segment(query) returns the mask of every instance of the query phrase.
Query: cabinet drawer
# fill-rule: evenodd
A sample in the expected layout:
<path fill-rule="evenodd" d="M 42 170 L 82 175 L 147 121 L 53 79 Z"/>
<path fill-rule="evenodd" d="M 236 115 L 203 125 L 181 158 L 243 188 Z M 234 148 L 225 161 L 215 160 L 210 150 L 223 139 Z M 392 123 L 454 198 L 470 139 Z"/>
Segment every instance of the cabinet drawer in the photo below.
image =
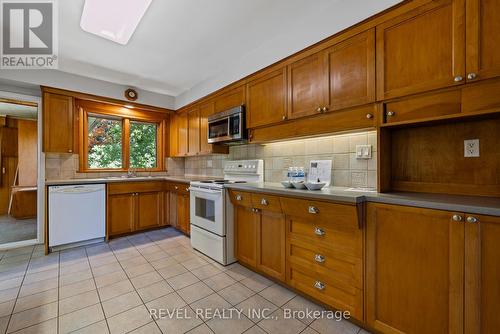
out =
<path fill-rule="evenodd" d="M 384 104 L 384 114 L 382 119 L 384 123 L 394 123 L 421 119 L 432 118 L 461 113 L 461 90 L 454 90 L 435 94 L 428 94 L 387 103 Z"/>
<path fill-rule="evenodd" d="M 478 84 L 472 85 L 465 87 L 462 91 L 462 111 L 465 113 L 475 113 L 496 112 L 500 112 L 500 96 L 498 93 L 500 90 L 500 80 L 494 80 Z"/>
<path fill-rule="evenodd" d="M 264 210 L 269 211 L 278 212 L 282 212 L 280 201 L 280 197 L 265 194 L 253 193 L 252 195 L 252 199 L 253 207 Z"/>
<path fill-rule="evenodd" d="M 310 272 L 329 277 L 334 282 L 338 285 L 342 285 L 363 289 L 362 270 L 362 258 L 348 255 L 338 251 L 333 247 L 323 247 L 307 242 L 292 239 L 287 241 L 287 259 L 293 265 L 298 265 L 309 268 Z"/>
<path fill-rule="evenodd" d="M 362 230 L 358 229 L 356 225 L 339 225 L 334 222 L 333 218 L 331 222 L 325 221 L 319 221 L 315 222 L 301 217 L 287 216 L 287 240 L 296 239 L 316 245 L 325 247 L 339 253 L 358 258 L 362 258 Z"/>
<path fill-rule="evenodd" d="M 252 202 L 252 194 L 250 193 L 232 190 L 229 191 L 231 202 L 235 205 L 246 207 L 253 207 Z"/>
<path fill-rule="evenodd" d="M 363 290 L 352 287 L 350 288 L 341 286 L 335 283 L 328 277 L 311 272 L 308 268 L 296 265 L 290 265 L 287 269 L 287 283 L 294 288 L 301 291 L 323 303 L 324 303 L 338 310 L 350 312 L 351 316 L 359 320 L 363 320 Z"/>
<path fill-rule="evenodd" d="M 189 194 L 189 184 L 185 183 L 171 183 L 170 186 L 170 191 L 173 191 L 182 194 Z"/>
<path fill-rule="evenodd" d="M 280 199 L 283 212 L 287 215 L 298 217 L 306 218 L 313 222 L 328 222 L 335 225 L 344 225 L 358 228 L 358 219 L 356 206 L 323 202 L 304 200 L 306 199 L 298 199 L 281 197 L 283 198 Z"/>
<path fill-rule="evenodd" d="M 146 192 L 155 192 L 164 190 L 164 185 L 163 181 L 141 182 L 130 181 L 126 182 L 108 183 L 108 194 L 112 195 L 113 194 L 137 193 Z"/>

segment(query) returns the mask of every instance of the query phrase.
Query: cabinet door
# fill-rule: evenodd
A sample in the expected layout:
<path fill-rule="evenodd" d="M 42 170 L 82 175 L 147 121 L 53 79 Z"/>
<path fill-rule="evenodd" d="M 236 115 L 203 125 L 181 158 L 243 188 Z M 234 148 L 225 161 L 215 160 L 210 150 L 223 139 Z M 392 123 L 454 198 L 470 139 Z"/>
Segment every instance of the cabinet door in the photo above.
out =
<path fill-rule="evenodd" d="M 453 213 L 449 212 L 399 206 L 376 204 L 369 204 L 367 210 L 366 293 L 366 309 L 368 325 L 384 333 L 410 333 L 414 334 L 429 333 L 463 333 L 464 235 L 464 223 L 453 221 Z"/>
<path fill-rule="evenodd" d="M 225 111 L 238 106 L 245 105 L 245 86 L 243 85 L 238 87 L 237 87 L 226 92 L 214 98 L 214 109 L 215 113 Z"/>
<path fill-rule="evenodd" d="M 325 67 L 325 60 L 323 52 L 319 52 L 293 63 L 288 66 L 288 118 L 292 119 L 320 113 L 323 107 L 327 106 L 327 100 L 328 74 Z"/>
<path fill-rule="evenodd" d="M 466 28 L 467 44 L 467 80 L 470 81 L 500 76 L 500 0 L 467 0 L 467 6 L 466 10 L 467 20 Z"/>
<path fill-rule="evenodd" d="M 72 97 L 44 92 L 43 97 L 43 148 L 44 152 L 63 153 L 73 153 L 74 143 L 74 101 Z"/>
<path fill-rule="evenodd" d="M 241 262 L 256 268 L 257 258 L 257 250 L 256 246 L 257 232 L 257 215 L 253 212 L 251 208 L 239 206 L 235 206 L 235 248 L 236 258 Z"/>
<path fill-rule="evenodd" d="M 199 108 L 197 107 L 187 112 L 188 122 L 188 155 L 195 155 L 199 154 L 200 150 L 200 119 Z"/>
<path fill-rule="evenodd" d="M 172 190 L 169 194 L 169 221 L 170 225 L 175 228 L 178 228 L 177 211 L 177 193 L 173 191 Z"/>
<path fill-rule="evenodd" d="M 136 218 L 136 206 L 135 195 L 131 193 L 126 194 L 108 195 L 108 232 L 109 236 L 114 236 L 129 233 L 133 231 Z"/>
<path fill-rule="evenodd" d="M 286 119 L 286 67 L 272 72 L 247 84 L 247 118 L 248 128 L 250 128 L 267 125 L 279 122 Z"/>
<path fill-rule="evenodd" d="M 259 270 L 269 275 L 284 282 L 286 278 L 285 263 L 285 253 L 286 247 L 285 242 L 286 224 L 284 214 L 263 210 L 259 216 L 258 214 L 257 239 L 257 260 L 256 265 Z"/>
<path fill-rule="evenodd" d="M 190 212 L 189 195 L 181 194 L 177 194 L 177 228 L 186 234 L 190 235 Z"/>
<path fill-rule="evenodd" d="M 150 193 L 139 193 L 137 196 L 137 219 L 135 227 L 136 230 L 141 230 L 156 227 L 162 225 L 163 203 L 163 192 L 152 192 Z"/>
<path fill-rule="evenodd" d="M 380 100 L 465 83 L 465 30 L 464 0 L 441 0 L 432 2 L 377 26 L 377 98 Z"/>
<path fill-rule="evenodd" d="M 500 308 L 500 262 L 499 258 L 500 250 L 500 217 L 470 215 L 466 217 L 465 228 L 465 303 L 465 333 L 471 334 L 490 333 L 500 333 L 500 318 L 497 313 Z"/>
<path fill-rule="evenodd" d="M 185 112 L 183 112 L 178 114 L 177 121 L 177 155 L 175 156 L 186 156 L 188 152 L 188 114 Z"/>
<path fill-rule="evenodd" d="M 171 219 L 170 221 L 171 216 L 170 209 L 170 194 L 168 191 L 164 191 L 163 194 L 163 217 L 162 224 L 160 225 L 166 226 L 171 224 Z"/>
<path fill-rule="evenodd" d="M 208 143 L 208 117 L 214 113 L 214 103 L 211 102 L 200 106 L 200 153 L 212 153 L 212 145 Z"/>
<path fill-rule="evenodd" d="M 178 156 L 178 138 L 179 140 L 178 131 L 178 120 L 179 116 L 174 113 L 170 116 L 169 121 L 169 156 L 174 157 Z"/>
<path fill-rule="evenodd" d="M 324 52 L 327 59 L 329 79 L 329 111 L 337 110 L 349 107 L 370 103 L 375 101 L 375 30 L 371 29 L 335 45 Z"/>

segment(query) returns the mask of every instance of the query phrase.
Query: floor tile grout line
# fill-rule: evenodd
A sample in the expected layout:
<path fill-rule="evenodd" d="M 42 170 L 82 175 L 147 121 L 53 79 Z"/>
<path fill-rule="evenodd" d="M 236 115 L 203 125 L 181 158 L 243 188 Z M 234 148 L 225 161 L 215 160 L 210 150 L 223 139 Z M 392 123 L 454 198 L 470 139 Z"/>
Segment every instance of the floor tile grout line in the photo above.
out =
<path fill-rule="evenodd" d="M 33 247 L 28 264 L 26 268 L 25 273 L 22 280 L 21 284 L 17 293 L 16 300 L 14 307 L 12 311 L 13 311 L 17 303 L 17 301 L 19 297 L 20 292 L 22 288 L 23 284 L 26 274 L 29 264 L 29 263 L 31 260 L 35 247 Z M 5 330 L 5 333 L 8 333 L 9 328 L 11 320 L 12 320 L 13 313 L 11 313 Z"/>
<path fill-rule="evenodd" d="M 95 290 L 97 294 L 102 313 L 103 313 L 104 320 L 106 323 L 107 328 L 109 333 L 111 333 L 104 308 L 102 304 L 101 296 L 100 295 L 99 290 L 96 283 L 94 274 L 88 258 L 88 252 L 86 247 L 85 249 L 85 253 L 87 256 L 87 261 L 89 262 L 89 266 L 91 271 L 92 277 L 93 283 L 94 281 Z M 89 325 L 89 326 L 94 324 L 95 323 Z M 95 322 L 96 323 L 100 321 Z"/>

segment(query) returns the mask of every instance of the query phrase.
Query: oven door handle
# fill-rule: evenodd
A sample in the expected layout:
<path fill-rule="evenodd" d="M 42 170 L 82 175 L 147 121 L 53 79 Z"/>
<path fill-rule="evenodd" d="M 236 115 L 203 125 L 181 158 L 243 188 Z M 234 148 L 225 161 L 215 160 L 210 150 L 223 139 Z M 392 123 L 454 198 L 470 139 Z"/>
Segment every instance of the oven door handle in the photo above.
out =
<path fill-rule="evenodd" d="M 189 190 L 192 192 L 198 192 L 212 194 L 220 194 L 223 192 L 221 191 L 216 190 L 202 189 L 204 188 L 189 187 Z"/>

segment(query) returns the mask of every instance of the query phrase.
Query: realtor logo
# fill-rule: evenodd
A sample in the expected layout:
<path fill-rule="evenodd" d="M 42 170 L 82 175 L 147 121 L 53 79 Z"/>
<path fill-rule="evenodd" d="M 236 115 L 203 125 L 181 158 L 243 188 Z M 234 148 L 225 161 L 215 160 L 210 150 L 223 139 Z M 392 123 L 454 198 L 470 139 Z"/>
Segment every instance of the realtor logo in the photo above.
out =
<path fill-rule="evenodd" d="M 2 28 L 1 35 L 2 39 L 1 46 L 1 58 L 0 67 L 3 69 L 38 69 L 57 68 L 58 62 L 57 51 L 58 47 L 57 38 L 57 14 L 56 5 L 54 0 L 33 0 L 29 1 L 11 0 L 0 0 L 1 7 Z"/>

